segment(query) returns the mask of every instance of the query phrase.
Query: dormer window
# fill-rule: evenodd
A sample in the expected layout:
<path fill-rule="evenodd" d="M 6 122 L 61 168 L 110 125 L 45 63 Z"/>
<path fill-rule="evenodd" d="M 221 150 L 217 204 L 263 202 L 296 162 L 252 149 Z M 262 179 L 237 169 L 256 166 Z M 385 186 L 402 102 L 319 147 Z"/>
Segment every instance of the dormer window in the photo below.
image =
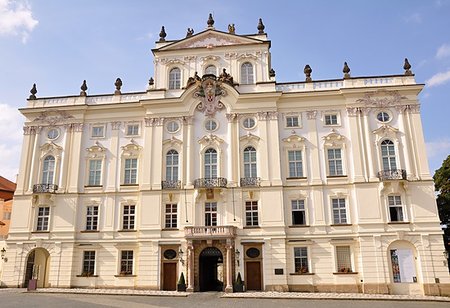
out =
<path fill-rule="evenodd" d="M 169 89 L 180 89 L 181 87 L 181 71 L 178 67 L 174 67 L 176 68 L 171 69 L 169 73 Z"/>
<path fill-rule="evenodd" d="M 214 65 L 211 65 L 207 66 L 205 70 L 205 74 L 208 74 L 217 75 L 217 69 Z"/>
<path fill-rule="evenodd" d="M 250 62 L 246 62 L 241 65 L 241 84 L 253 84 L 254 82 L 254 75 L 253 66 Z"/>

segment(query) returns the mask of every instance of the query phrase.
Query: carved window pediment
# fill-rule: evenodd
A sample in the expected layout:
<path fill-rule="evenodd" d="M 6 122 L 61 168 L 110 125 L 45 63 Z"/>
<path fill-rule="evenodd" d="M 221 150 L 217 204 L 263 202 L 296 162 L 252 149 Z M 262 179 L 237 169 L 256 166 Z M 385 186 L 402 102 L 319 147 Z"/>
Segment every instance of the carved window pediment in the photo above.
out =
<path fill-rule="evenodd" d="M 386 124 L 381 126 L 377 129 L 371 132 L 377 136 L 377 141 L 382 140 L 380 139 L 388 138 L 396 140 L 398 139 L 397 135 L 399 131 L 398 129 Z"/>
<path fill-rule="evenodd" d="M 215 135 L 211 134 L 203 136 L 200 140 L 199 138 L 198 143 L 202 145 L 203 147 L 212 146 L 218 148 L 219 148 L 222 143 L 224 143 L 224 140 Z"/>
<path fill-rule="evenodd" d="M 163 144 L 166 148 L 166 146 L 171 147 L 181 147 L 181 146 L 183 142 L 177 138 L 173 136 L 169 139 L 167 139 L 163 141 Z"/>
<path fill-rule="evenodd" d="M 142 147 L 140 146 L 132 139 L 130 143 L 126 145 L 121 147 L 122 149 L 122 156 L 125 157 L 138 157 L 140 153 Z"/>
<path fill-rule="evenodd" d="M 97 141 L 94 145 L 86 149 L 88 158 L 104 158 L 106 155 L 106 148 L 104 147 Z"/>
<path fill-rule="evenodd" d="M 325 144 L 325 146 L 332 147 L 336 146 L 340 146 L 345 145 L 346 137 L 344 136 L 334 129 L 332 129 L 332 131 L 327 135 L 323 137 Z"/>
<path fill-rule="evenodd" d="M 293 134 L 286 138 L 282 139 L 283 143 L 285 148 L 304 148 L 305 146 L 306 138 Z"/>
<path fill-rule="evenodd" d="M 43 144 L 40 148 L 42 155 L 43 156 L 47 156 L 45 155 L 51 154 L 57 157 L 58 157 L 61 155 L 63 148 L 60 146 L 51 141 L 48 142 Z"/>
<path fill-rule="evenodd" d="M 261 138 L 251 133 L 247 133 L 247 134 L 240 137 L 240 141 L 242 142 L 251 143 L 255 143 L 259 142 L 260 139 Z"/>

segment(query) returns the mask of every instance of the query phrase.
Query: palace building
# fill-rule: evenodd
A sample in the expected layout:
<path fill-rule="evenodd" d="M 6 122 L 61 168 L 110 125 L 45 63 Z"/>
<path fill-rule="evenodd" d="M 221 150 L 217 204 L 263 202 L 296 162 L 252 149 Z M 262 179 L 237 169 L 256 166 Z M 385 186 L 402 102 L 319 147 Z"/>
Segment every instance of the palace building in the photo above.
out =
<path fill-rule="evenodd" d="M 26 105 L 20 110 L 25 117 L 23 147 L 4 267 L 3 282 L 10 287 L 27 286 L 32 278 L 38 287 L 137 288 L 175 290 L 182 273 L 185 278 L 187 291 L 232 291 L 239 274 L 246 290 L 450 295 L 450 278 L 445 263 L 443 242 L 424 142 L 418 96 L 424 85 L 416 83 L 407 59 L 400 75 L 353 77 L 346 62 L 341 79 L 313 80 L 311 66 L 305 65 L 305 81 L 277 83 L 271 63 L 270 42 L 261 19 L 254 35 L 238 35 L 232 23 L 226 31 L 216 30 L 211 14 L 205 30 L 195 34 L 190 28 L 185 38 L 167 41 L 164 26 L 153 50 L 154 74 L 144 92 L 121 93 L 122 79 L 116 79 L 114 93 L 102 95 L 87 94 L 88 84 L 84 81 L 79 95 L 39 98 L 35 84 Z"/>

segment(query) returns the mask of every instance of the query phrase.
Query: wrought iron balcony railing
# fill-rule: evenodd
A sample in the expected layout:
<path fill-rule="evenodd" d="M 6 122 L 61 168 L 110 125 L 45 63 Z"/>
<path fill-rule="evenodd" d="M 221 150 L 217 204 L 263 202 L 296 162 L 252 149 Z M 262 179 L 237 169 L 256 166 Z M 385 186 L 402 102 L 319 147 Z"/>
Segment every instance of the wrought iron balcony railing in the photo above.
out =
<path fill-rule="evenodd" d="M 181 189 L 181 181 L 167 180 L 161 182 L 162 188 L 164 190 L 176 190 Z"/>
<path fill-rule="evenodd" d="M 194 188 L 226 188 L 227 184 L 227 179 L 219 177 L 220 178 L 204 178 L 196 179 L 194 182 Z"/>
<path fill-rule="evenodd" d="M 378 171 L 378 176 L 381 181 L 392 180 L 407 180 L 407 175 L 406 170 L 398 169 L 390 169 L 388 170 L 383 170 L 379 172 Z"/>
<path fill-rule="evenodd" d="M 236 233 L 236 226 L 196 226 L 194 227 L 185 227 L 185 237 L 188 238 L 230 238 L 235 237 Z"/>
<path fill-rule="evenodd" d="M 54 184 L 37 184 L 33 185 L 33 193 L 52 193 L 50 194 L 56 193 L 56 192 L 58 189 L 58 185 Z"/>
<path fill-rule="evenodd" d="M 261 182 L 261 179 L 258 177 L 245 177 L 240 179 L 240 186 L 243 187 L 259 187 Z"/>

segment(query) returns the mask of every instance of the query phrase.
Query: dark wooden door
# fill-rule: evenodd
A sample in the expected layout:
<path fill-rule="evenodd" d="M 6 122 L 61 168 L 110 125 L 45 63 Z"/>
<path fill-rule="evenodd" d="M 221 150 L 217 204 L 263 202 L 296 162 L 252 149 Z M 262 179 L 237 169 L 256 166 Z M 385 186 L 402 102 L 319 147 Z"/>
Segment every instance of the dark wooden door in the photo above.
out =
<path fill-rule="evenodd" d="M 261 282 L 261 266 L 260 261 L 253 261 L 251 262 L 247 261 L 246 264 L 246 282 L 247 290 L 260 290 L 262 289 Z"/>
<path fill-rule="evenodd" d="M 177 279 L 176 275 L 177 265 L 176 263 L 163 263 L 163 290 L 166 290 L 171 291 L 176 290 Z"/>

